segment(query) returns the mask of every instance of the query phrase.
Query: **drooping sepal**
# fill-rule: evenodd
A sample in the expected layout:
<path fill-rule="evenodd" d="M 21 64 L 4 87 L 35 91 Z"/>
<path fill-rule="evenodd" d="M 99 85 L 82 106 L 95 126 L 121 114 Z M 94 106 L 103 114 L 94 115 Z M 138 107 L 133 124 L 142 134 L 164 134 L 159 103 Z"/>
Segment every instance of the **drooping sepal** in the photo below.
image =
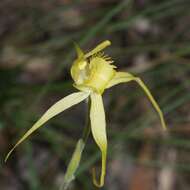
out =
<path fill-rule="evenodd" d="M 58 114 L 71 107 L 79 103 L 85 99 L 89 96 L 90 92 L 78 92 L 71 94 L 60 100 L 48 109 L 44 114 L 23 136 L 14 146 L 9 152 L 6 157 L 5 160 L 6 162 L 7 160 L 16 147 L 20 144 L 35 131 L 39 128 L 50 119 L 57 115 Z"/>
<path fill-rule="evenodd" d="M 100 149 L 101 150 L 102 158 L 102 163 L 101 174 L 99 182 L 96 179 L 95 169 L 93 169 L 93 181 L 96 186 L 101 187 L 104 185 L 104 180 L 106 171 L 106 167 L 107 149 L 107 143 L 106 128 L 106 124 L 104 108 L 101 94 L 93 93 L 91 95 L 91 107 L 90 112 L 91 128 L 92 134 L 96 143 Z"/>
<path fill-rule="evenodd" d="M 133 81 L 137 82 L 137 83 L 143 90 L 149 99 L 153 106 L 157 112 L 160 118 L 161 124 L 164 130 L 166 130 L 167 129 L 163 114 L 158 104 L 154 98 L 150 91 L 142 80 L 138 77 L 136 77 L 129 73 L 125 72 L 116 72 L 115 76 L 113 78 L 108 84 L 106 88 L 109 88 L 115 85 L 122 83 Z"/>

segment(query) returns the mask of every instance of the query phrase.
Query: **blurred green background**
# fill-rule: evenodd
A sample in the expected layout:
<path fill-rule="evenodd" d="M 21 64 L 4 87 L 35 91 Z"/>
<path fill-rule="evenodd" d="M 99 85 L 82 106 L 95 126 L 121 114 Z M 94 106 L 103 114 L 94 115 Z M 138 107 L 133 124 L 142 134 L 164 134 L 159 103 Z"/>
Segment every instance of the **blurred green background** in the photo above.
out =
<path fill-rule="evenodd" d="M 82 103 L 66 111 L 50 121 L 20 146 L 16 150 L 5 165 L 3 161 L 7 152 L 19 138 L 42 114 L 53 103 L 76 90 L 72 86 L 72 81 L 70 75 L 70 68 L 75 56 L 73 41 L 77 42 L 86 52 L 105 39 L 112 41 L 112 46 L 106 49 L 106 53 L 112 57 L 119 70 L 128 71 L 141 77 L 150 89 L 162 108 L 169 128 L 166 133 L 162 129 L 157 115 L 141 89 L 134 83 L 122 84 L 106 91 L 104 95 L 104 102 L 106 111 L 109 146 L 107 172 L 105 186 L 101 189 L 118 190 L 190 190 L 190 184 L 190 64 L 190 0 L 184 0 L 87 0 L 1 0 L 0 5 L 0 156 L 0 190 L 57 190 L 62 183 L 65 171 L 77 141 L 81 136 L 85 124 L 86 104 Z M 90 135 L 80 166 L 77 172 L 76 180 L 71 184 L 70 189 L 75 190 L 84 190 L 97 189 L 92 185 L 91 174 L 91 167 L 101 167 L 99 150 Z"/>

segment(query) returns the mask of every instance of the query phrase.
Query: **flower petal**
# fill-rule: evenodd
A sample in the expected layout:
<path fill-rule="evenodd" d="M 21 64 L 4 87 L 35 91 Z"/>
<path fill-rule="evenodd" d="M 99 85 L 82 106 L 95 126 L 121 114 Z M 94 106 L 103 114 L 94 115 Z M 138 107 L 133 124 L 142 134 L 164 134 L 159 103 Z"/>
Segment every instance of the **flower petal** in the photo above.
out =
<path fill-rule="evenodd" d="M 83 57 L 84 55 L 83 51 L 81 49 L 78 44 L 74 42 L 75 50 L 76 48 L 77 55 L 79 59 Z"/>
<path fill-rule="evenodd" d="M 49 108 L 39 120 L 26 132 L 23 136 L 15 145 L 10 151 L 7 155 L 5 159 L 6 162 L 9 157 L 10 155 L 17 146 L 21 143 L 36 130 L 41 127 L 44 123 L 58 114 L 69 108 L 74 105 L 79 103 L 85 99 L 89 96 L 90 92 L 76 92 L 78 93 L 74 93 L 62 99 Z"/>
<path fill-rule="evenodd" d="M 102 98 L 103 97 L 99 94 L 95 93 L 91 93 L 91 107 L 90 112 L 91 128 L 93 136 L 95 140 L 101 151 L 102 155 L 102 165 L 100 181 L 99 183 L 96 181 L 95 172 L 93 172 L 93 181 L 95 185 L 99 187 L 103 186 L 106 169 L 106 165 L 107 149 L 107 142 L 106 129 L 106 125 L 104 108 Z"/>
<path fill-rule="evenodd" d="M 92 50 L 89 52 L 85 54 L 85 58 L 87 58 L 101 51 L 107 47 L 107 46 L 111 45 L 111 42 L 108 40 L 107 40 L 103 42 L 98 45 Z"/>
<path fill-rule="evenodd" d="M 146 94 L 153 106 L 157 112 L 160 118 L 163 129 L 166 129 L 167 128 L 165 122 L 162 111 L 149 90 L 142 80 L 140 78 L 136 77 L 129 73 L 125 72 L 117 72 L 115 75 L 115 76 L 109 83 L 106 88 L 109 88 L 120 83 L 128 82 L 132 81 L 136 81 L 140 86 Z"/>
<path fill-rule="evenodd" d="M 120 83 L 128 82 L 132 80 L 131 77 L 133 77 L 130 73 L 124 72 L 116 72 L 114 78 L 113 76 L 112 80 L 110 80 L 106 87 L 107 88 L 109 88 L 116 85 Z"/>

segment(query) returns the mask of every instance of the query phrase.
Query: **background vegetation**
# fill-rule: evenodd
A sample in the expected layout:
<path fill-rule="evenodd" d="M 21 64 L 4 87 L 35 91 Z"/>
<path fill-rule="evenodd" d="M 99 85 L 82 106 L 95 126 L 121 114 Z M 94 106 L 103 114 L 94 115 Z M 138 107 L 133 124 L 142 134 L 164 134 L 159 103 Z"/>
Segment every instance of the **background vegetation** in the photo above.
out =
<path fill-rule="evenodd" d="M 106 182 L 104 189 L 115 190 L 188 190 L 190 186 L 190 98 L 190 11 L 190 0 L 127 0 L 123 1 L 117 0 L 32 0 L 1 0 L 0 5 L 0 156 L 0 190 L 51 190 L 58 189 L 63 180 L 65 170 L 77 141 L 81 136 L 85 121 L 86 105 L 82 103 L 53 119 L 18 148 L 7 163 L 3 163 L 3 159 L 10 148 L 18 139 L 40 116 L 46 109 L 56 101 L 75 90 L 72 86 L 72 82 L 69 70 L 75 55 L 72 42 L 77 41 L 86 52 L 105 39 L 111 40 L 113 45 L 105 51 L 111 56 L 120 70 L 129 71 L 140 76 L 148 85 L 164 112 L 169 128 L 168 132 L 163 132 L 159 123 L 159 119 L 141 89 L 134 83 L 119 85 L 107 91 L 104 95 L 104 101 L 106 110 L 109 145 L 108 164 Z M 91 137 L 86 147 L 77 176 L 70 189 L 96 189 L 92 184 L 90 171 L 93 165 L 100 166 L 100 156 L 99 151 Z"/>

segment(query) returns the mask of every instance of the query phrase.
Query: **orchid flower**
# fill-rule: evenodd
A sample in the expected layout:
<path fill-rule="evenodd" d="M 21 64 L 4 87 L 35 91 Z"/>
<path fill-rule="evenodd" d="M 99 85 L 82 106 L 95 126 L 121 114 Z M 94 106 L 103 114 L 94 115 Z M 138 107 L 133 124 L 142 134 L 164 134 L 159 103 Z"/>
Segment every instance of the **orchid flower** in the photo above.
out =
<path fill-rule="evenodd" d="M 146 86 L 141 79 L 127 72 L 120 72 L 116 71 L 116 66 L 112 65 L 113 61 L 112 58 L 102 52 L 107 46 L 112 45 L 110 41 L 106 40 L 98 45 L 91 51 L 85 54 L 76 43 L 75 46 L 77 54 L 77 57 L 73 64 L 71 68 L 71 75 L 74 81 L 73 86 L 80 91 L 71 94 L 62 99 L 56 103 L 45 112 L 42 116 L 23 136 L 15 145 L 10 151 L 7 155 L 5 160 L 7 160 L 10 155 L 17 146 L 21 143 L 30 135 L 39 128 L 50 119 L 58 114 L 90 97 L 91 104 L 90 105 L 90 124 L 93 137 L 101 152 L 102 158 L 102 164 L 100 180 L 97 182 L 95 175 L 95 170 L 93 173 L 93 181 L 96 186 L 100 187 L 104 185 L 104 181 L 106 170 L 107 144 L 106 127 L 106 123 L 105 114 L 102 97 L 103 92 L 107 89 L 117 84 L 122 83 L 133 81 L 137 82 L 143 90 L 147 96 L 160 117 L 161 124 L 164 129 L 166 129 L 166 125 L 164 119 L 163 114 L 157 103 Z M 81 154 L 76 154 L 75 152 L 74 157 L 76 157 L 75 155 L 81 156 Z M 76 168 L 77 166 L 73 167 Z"/>

